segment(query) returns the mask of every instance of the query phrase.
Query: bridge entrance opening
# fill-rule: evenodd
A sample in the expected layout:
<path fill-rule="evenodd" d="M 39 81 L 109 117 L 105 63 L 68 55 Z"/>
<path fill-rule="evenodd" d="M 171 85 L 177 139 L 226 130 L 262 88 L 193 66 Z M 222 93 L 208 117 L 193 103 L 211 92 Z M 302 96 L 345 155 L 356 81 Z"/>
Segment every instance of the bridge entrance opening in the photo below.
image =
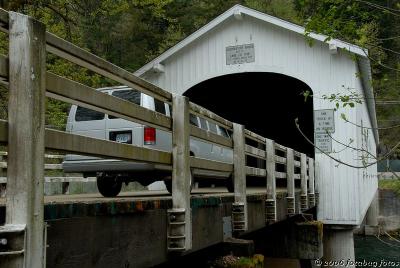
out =
<path fill-rule="evenodd" d="M 306 141 L 304 137 L 300 134 L 295 125 L 295 118 L 299 119 L 300 126 L 302 130 L 309 139 L 313 141 L 313 103 L 310 97 L 305 100 L 303 93 L 308 90 L 312 94 L 310 87 L 300 80 L 285 75 L 274 73 L 265 73 L 257 72 L 255 73 L 242 73 L 226 75 L 210 79 L 202 82 L 187 90 L 184 95 L 190 98 L 191 101 L 208 109 L 227 119 L 244 125 L 248 129 L 267 138 L 273 139 L 280 144 L 293 149 L 297 151 L 306 153 L 310 157 L 314 157 L 314 147 Z"/>

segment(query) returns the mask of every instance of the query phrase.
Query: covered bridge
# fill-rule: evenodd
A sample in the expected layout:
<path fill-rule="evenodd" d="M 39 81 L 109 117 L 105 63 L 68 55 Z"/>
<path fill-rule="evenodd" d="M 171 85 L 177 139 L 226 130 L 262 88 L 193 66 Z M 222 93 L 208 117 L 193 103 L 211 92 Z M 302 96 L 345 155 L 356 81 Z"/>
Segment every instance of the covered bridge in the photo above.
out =
<path fill-rule="evenodd" d="M 329 156 L 354 166 L 362 166 L 362 161 L 372 162 L 376 159 L 366 159 L 366 150 L 375 155 L 378 138 L 373 92 L 370 81 L 371 76 L 367 50 L 342 41 L 333 39 L 326 42 L 326 36 L 312 33 L 306 37 L 304 28 L 294 24 L 240 5 L 236 5 L 231 8 L 135 72 L 135 74 L 175 94 L 186 95 L 193 101 L 213 111 L 230 120 L 243 124 L 249 129 L 289 147 L 305 152 L 310 156 L 315 157 L 319 196 L 318 219 L 333 230 L 342 229 L 337 237 L 343 237 L 342 242 L 352 239 L 351 230 L 361 224 L 377 192 L 377 174 L 376 165 L 371 165 L 367 168 L 356 169 L 334 161 Z M 353 108 L 347 107 L 334 111 L 335 104 L 322 96 L 340 93 L 346 95 L 351 91 L 363 97 L 364 101 Z M 308 142 L 297 129 L 294 122 L 295 118 L 299 118 L 299 124 L 305 135 L 326 153 L 323 153 Z M 313 93 L 313 98 L 304 99 L 303 92 L 308 91 Z M 343 144 L 349 144 L 365 151 L 346 148 Z M 342 112 L 346 115 L 347 123 L 341 116 Z M 330 135 L 325 134 L 326 129 L 330 130 Z"/>

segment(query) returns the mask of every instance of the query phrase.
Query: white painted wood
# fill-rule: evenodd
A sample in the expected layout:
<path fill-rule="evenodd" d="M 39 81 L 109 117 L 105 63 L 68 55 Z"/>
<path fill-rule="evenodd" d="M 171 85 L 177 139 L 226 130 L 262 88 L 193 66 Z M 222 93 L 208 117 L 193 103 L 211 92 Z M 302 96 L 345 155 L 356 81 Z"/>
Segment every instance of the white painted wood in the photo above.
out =
<path fill-rule="evenodd" d="M 25 253 L 11 260 L 6 266 L 10 268 L 21 267 L 44 268 L 45 264 L 44 217 L 44 186 L 43 182 L 44 174 L 44 148 L 45 122 L 44 118 L 45 110 L 45 79 L 46 75 L 45 26 L 29 17 L 17 13 L 9 12 L 9 81 L 8 146 L 8 166 L 7 175 L 8 179 L 6 199 L 6 224 L 13 225 L 26 225 Z"/>
<path fill-rule="evenodd" d="M 230 10 L 224 15 L 216 19 L 193 36 L 183 41 L 176 47 L 156 59 L 164 65 L 165 72 L 160 74 L 144 71 L 148 67 L 143 67 L 141 77 L 176 94 L 183 94 L 186 90 L 203 81 L 223 75 L 250 72 L 270 72 L 282 74 L 298 79 L 308 85 L 316 96 L 328 95 L 341 92 L 347 94 L 346 88 L 354 88 L 357 93 L 368 96 L 372 91 L 368 82 L 369 72 L 368 60 L 361 56 L 364 52 L 359 49 L 360 54 L 359 61 L 354 61 L 342 48 L 346 44 L 338 45 L 334 42 L 339 48 L 336 55 L 329 54 L 329 44 L 317 41 L 311 48 L 303 36 L 281 20 L 272 22 L 261 18 L 259 12 L 243 12 L 243 20 L 235 20 Z M 360 224 L 377 188 L 376 164 L 363 171 L 340 165 L 333 161 L 323 154 L 316 154 L 315 159 L 315 193 L 319 194 L 318 219 L 327 224 L 342 224 L 355 225 Z M 376 127 L 376 121 L 370 97 L 367 102 L 357 106 L 353 109 L 345 108 L 335 113 L 336 131 L 332 137 L 347 144 L 351 137 L 357 144 L 361 144 L 361 136 L 358 128 L 346 122 L 340 118 L 340 113 L 346 113 L 349 120 L 359 124 L 362 118 L 366 127 Z M 255 51 L 255 62 L 235 65 L 226 65 L 225 48 L 233 45 L 254 43 Z M 331 155 L 353 165 L 360 165 L 357 153 L 350 150 L 345 150 Z M 319 98 L 314 98 L 314 110 L 334 108 L 334 104 Z M 371 130 L 368 142 L 371 152 L 375 152 L 377 139 L 374 139 L 374 134 Z M 344 147 L 337 143 L 333 142 L 333 151 L 340 151 Z M 265 88 L 260 94 L 268 94 L 269 88 Z M 362 73 L 361 78 L 356 73 Z M 300 154 L 294 151 L 295 156 Z"/>

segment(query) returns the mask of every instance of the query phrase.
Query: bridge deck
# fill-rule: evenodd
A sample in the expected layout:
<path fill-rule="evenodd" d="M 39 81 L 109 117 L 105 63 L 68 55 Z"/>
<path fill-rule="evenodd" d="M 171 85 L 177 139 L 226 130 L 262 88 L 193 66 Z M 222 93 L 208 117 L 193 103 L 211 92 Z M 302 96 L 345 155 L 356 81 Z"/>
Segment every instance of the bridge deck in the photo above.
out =
<path fill-rule="evenodd" d="M 166 191 L 139 191 L 135 192 L 123 192 L 116 198 L 106 198 L 98 194 L 55 195 L 53 196 L 45 196 L 45 220 L 49 221 L 59 219 L 75 217 L 95 216 L 104 215 L 113 215 L 139 212 L 147 210 L 158 209 L 167 209 L 172 207 L 171 195 Z M 235 194 L 227 192 L 225 188 L 202 188 L 200 189 L 193 189 L 191 197 L 191 204 L 192 208 L 197 208 L 201 207 L 214 206 L 224 203 L 233 203 Z M 266 197 L 266 188 L 247 188 L 247 198 L 249 202 L 265 201 Z M 285 187 L 277 190 L 277 199 L 281 199 L 287 196 Z M 0 198 L 0 207 L 5 207 L 5 198 Z"/>

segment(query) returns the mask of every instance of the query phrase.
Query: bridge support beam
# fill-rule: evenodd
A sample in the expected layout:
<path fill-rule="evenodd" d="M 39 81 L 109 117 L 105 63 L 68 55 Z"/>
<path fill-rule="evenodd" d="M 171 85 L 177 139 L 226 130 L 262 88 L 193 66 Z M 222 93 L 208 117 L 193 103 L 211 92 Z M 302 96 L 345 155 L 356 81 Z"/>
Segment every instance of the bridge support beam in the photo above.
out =
<path fill-rule="evenodd" d="M 303 212 L 308 209 L 308 202 L 307 193 L 308 189 L 307 184 L 307 157 L 305 154 L 301 153 L 300 161 L 301 169 L 300 177 L 301 181 L 301 189 L 300 204 L 300 208 L 301 212 Z"/>
<path fill-rule="evenodd" d="M 6 261 L 0 260 L 1 267 L 24 267 L 41 268 L 45 267 L 45 237 L 43 184 L 44 176 L 44 168 L 45 86 L 46 58 L 45 29 L 44 25 L 27 16 L 16 13 L 10 12 L 9 17 L 9 102 L 8 125 L 9 129 L 8 142 L 8 157 L 6 207 L 6 225 L 0 228 L 0 238 L 5 238 L 7 250 L 1 254 L 6 256 Z"/>
<path fill-rule="evenodd" d="M 275 141 L 268 139 L 266 139 L 266 164 L 267 184 L 266 217 L 266 223 L 268 224 L 276 222 L 277 218 L 276 205 L 276 190 L 275 167 Z"/>
<path fill-rule="evenodd" d="M 232 207 L 232 228 L 235 233 L 246 231 L 248 230 L 248 215 L 247 208 L 246 185 L 246 173 L 245 150 L 245 141 L 244 126 L 233 122 L 233 142 L 234 146 L 233 151 L 234 175 L 233 173 L 234 185 L 234 194 L 235 202 Z"/>
<path fill-rule="evenodd" d="M 293 149 L 289 148 L 287 148 L 286 152 L 286 156 L 287 164 L 286 162 L 287 183 L 287 212 L 287 216 L 290 217 L 294 215 L 295 215 L 295 207 L 296 209 L 295 200 L 295 188 L 294 167 L 294 153 Z"/>
<path fill-rule="evenodd" d="M 187 97 L 181 96 L 173 96 L 172 108 L 173 128 L 173 150 L 172 148 L 173 158 L 172 185 L 172 202 L 173 208 L 168 211 L 168 224 L 167 245 L 168 251 L 175 251 L 182 252 L 192 248 L 192 221 L 190 203 L 190 185 L 192 181 L 190 167 L 190 150 L 189 137 L 190 133 L 189 116 L 189 101 Z"/>
<path fill-rule="evenodd" d="M 354 262 L 355 258 L 354 249 L 353 227 L 346 227 L 331 225 L 324 225 L 323 244 L 323 263 L 322 267 L 355 267 Z"/>
<path fill-rule="evenodd" d="M 379 206 L 379 190 L 377 190 L 371 203 L 370 206 L 367 211 L 366 215 L 366 219 L 365 230 L 364 229 L 365 235 L 375 235 L 379 232 L 378 227 Z"/>

